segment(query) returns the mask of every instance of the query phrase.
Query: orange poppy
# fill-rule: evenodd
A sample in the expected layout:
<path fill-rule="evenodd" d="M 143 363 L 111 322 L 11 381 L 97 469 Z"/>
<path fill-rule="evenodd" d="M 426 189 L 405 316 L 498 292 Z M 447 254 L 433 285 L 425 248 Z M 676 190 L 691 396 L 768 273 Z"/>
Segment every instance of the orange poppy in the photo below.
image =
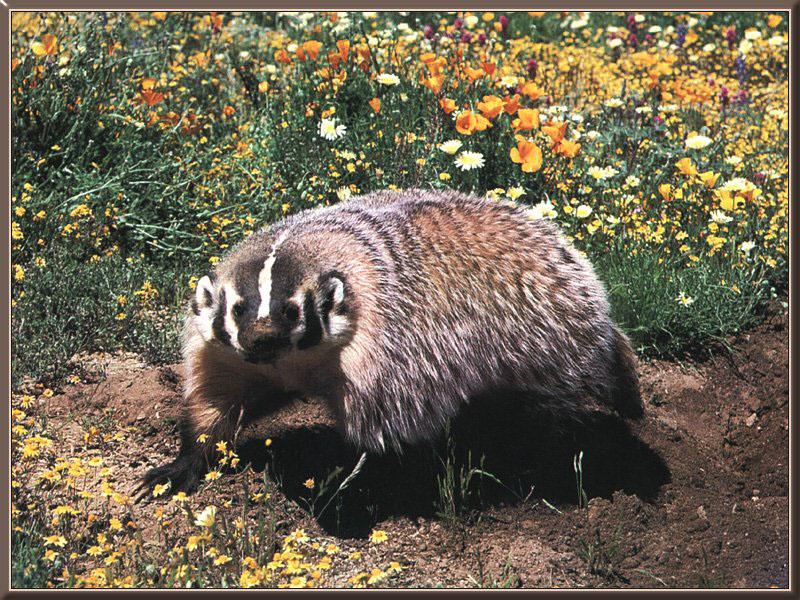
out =
<path fill-rule="evenodd" d="M 445 97 L 445 98 L 440 99 L 439 103 L 441 108 L 446 114 L 450 114 L 456 110 L 457 106 L 454 100 Z"/>
<path fill-rule="evenodd" d="M 536 100 L 544 95 L 544 91 L 540 89 L 537 85 L 532 82 L 527 82 L 522 86 L 521 90 L 523 94 L 532 100 Z"/>
<path fill-rule="evenodd" d="M 482 115 L 476 114 L 470 110 L 465 110 L 460 113 L 456 120 L 456 128 L 459 133 L 466 135 L 470 135 L 477 131 L 483 131 L 493 125 L 485 118 Z"/>
<path fill-rule="evenodd" d="M 429 88 L 434 94 L 439 94 L 439 93 L 444 82 L 444 75 L 434 75 L 427 78 L 423 77 L 419 80 L 424 86 Z"/>
<path fill-rule="evenodd" d="M 291 64 L 291 58 L 285 50 L 281 49 L 274 54 L 274 58 L 277 62 L 285 64 Z"/>
<path fill-rule="evenodd" d="M 499 115 L 503 111 L 504 107 L 502 99 L 496 96 L 489 95 L 483 97 L 483 101 L 477 104 L 477 108 L 481 111 L 482 115 L 488 119 L 493 119 Z"/>
<path fill-rule="evenodd" d="M 350 44 L 349 40 L 340 40 L 336 42 L 336 44 L 338 50 L 342 61 L 346 62 L 349 55 Z"/>
<path fill-rule="evenodd" d="M 164 95 L 151 89 L 143 89 L 139 94 L 137 98 L 139 102 L 152 106 L 159 103 L 164 100 Z"/>
<path fill-rule="evenodd" d="M 369 101 L 369 105 L 373 110 L 375 113 L 379 113 L 381 109 L 381 104 L 382 106 L 381 100 L 376 97 Z"/>
<path fill-rule="evenodd" d="M 512 125 L 515 131 L 523 130 L 528 131 L 539 127 L 540 123 L 539 112 L 537 109 L 532 109 L 522 108 L 517 111 L 518 118 L 513 120 Z"/>
<path fill-rule="evenodd" d="M 566 140 L 562 140 L 558 145 L 556 149 L 557 153 L 565 157 L 570 158 L 574 158 L 578 153 L 580 149 L 581 145 L 577 142 Z"/>
<path fill-rule="evenodd" d="M 519 101 L 520 97 L 516 93 L 513 97 L 507 96 L 503 98 L 504 109 L 507 114 L 512 115 L 516 113 L 519 107 Z"/>
<path fill-rule="evenodd" d="M 322 45 L 321 43 L 315 40 L 310 40 L 303 43 L 302 46 L 297 49 L 296 54 L 299 59 L 305 61 L 307 55 L 312 60 L 316 60 Z"/>
<path fill-rule="evenodd" d="M 55 55 L 57 53 L 58 45 L 57 38 L 51 34 L 46 34 L 42 36 L 41 41 L 33 42 L 31 46 L 33 53 L 37 56 Z"/>
<path fill-rule="evenodd" d="M 567 122 L 552 122 L 547 125 L 542 126 L 542 131 L 550 138 L 553 145 L 557 144 L 563 140 L 567 126 Z"/>
<path fill-rule="evenodd" d="M 465 72 L 471 81 L 475 81 L 483 77 L 485 73 L 482 69 L 474 69 L 468 66 L 465 66 L 464 69 Z"/>
<path fill-rule="evenodd" d="M 523 172 L 530 173 L 538 171 L 542 165 L 542 153 L 539 147 L 533 142 L 518 136 L 518 140 L 517 147 L 511 149 L 510 154 L 511 160 L 515 163 L 521 164 Z"/>

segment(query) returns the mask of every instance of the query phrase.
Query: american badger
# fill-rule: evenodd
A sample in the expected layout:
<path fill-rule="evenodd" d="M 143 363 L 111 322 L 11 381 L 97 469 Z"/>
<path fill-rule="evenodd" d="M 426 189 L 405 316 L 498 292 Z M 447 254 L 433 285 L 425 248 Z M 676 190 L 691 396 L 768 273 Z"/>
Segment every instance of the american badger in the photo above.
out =
<path fill-rule="evenodd" d="M 435 437 L 463 403 L 494 390 L 514 390 L 553 410 L 578 412 L 589 394 L 628 418 L 642 415 L 634 354 L 626 337 L 612 322 L 604 289 L 588 261 L 570 245 L 551 221 L 531 219 L 521 207 L 454 193 L 412 190 L 374 193 L 332 207 L 301 212 L 251 236 L 231 252 L 212 274 L 200 279 L 185 326 L 186 405 L 181 452 L 175 462 L 148 473 L 146 483 L 172 479 L 173 489 L 191 487 L 205 468 L 209 448 L 220 439 L 231 440 L 252 405 L 273 410 L 294 397 L 322 397 L 331 407 L 347 441 L 374 453 Z"/>

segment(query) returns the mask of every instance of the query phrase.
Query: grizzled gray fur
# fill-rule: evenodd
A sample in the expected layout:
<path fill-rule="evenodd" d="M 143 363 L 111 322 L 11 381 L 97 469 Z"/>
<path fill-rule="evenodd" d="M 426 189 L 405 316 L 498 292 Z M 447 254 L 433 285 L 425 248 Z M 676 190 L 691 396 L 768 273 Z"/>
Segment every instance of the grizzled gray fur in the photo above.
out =
<path fill-rule="evenodd" d="M 373 193 L 329 208 L 310 210 L 288 218 L 246 239 L 220 263 L 214 273 L 201 279 L 185 325 L 184 350 L 187 373 L 184 446 L 176 462 L 150 474 L 150 481 L 169 478 L 192 482 L 186 470 L 202 469 L 202 447 L 195 440 L 203 432 L 210 443 L 235 436 L 251 403 L 268 408 L 296 396 L 322 397 L 329 403 L 347 440 L 374 453 L 435 437 L 465 402 L 494 390 L 516 390 L 555 410 L 576 413 L 590 395 L 629 418 L 642 415 L 634 355 L 626 336 L 613 324 L 605 291 L 588 261 L 564 238 L 556 225 L 546 219 L 532 219 L 523 207 L 450 192 L 411 190 Z"/>

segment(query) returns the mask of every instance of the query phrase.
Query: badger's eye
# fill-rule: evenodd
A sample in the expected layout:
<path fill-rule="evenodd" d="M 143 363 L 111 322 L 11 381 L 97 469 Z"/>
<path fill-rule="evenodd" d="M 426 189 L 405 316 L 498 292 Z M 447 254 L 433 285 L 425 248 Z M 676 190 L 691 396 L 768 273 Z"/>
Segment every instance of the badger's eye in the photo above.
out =
<path fill-rule="evenodd" d="M 233 314 L 235 318 L 241 318 L 246 311 L 246 307 L 244 303 L 239 302 L 239 303 L 234 304 L 233 309 Z"/>
<path fill-rule="evenodd" d="M 299 318 L 299 308 L 294 303 L 289 303 L 285 305 L 283 311 L 283 315 L 286 320 L 290 323 L 295 323 Z"/>

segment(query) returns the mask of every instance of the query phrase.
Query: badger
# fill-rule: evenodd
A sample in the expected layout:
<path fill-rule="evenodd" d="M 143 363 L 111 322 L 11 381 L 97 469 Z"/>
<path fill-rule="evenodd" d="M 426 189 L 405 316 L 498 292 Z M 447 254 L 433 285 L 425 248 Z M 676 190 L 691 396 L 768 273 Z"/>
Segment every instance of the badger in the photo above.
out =
<path fill-rule="evenodd" d="M 146 484 L 172 480 L 173 490 L 192 488 L 206 467 L 213 443 L 234 439 L 254 407 L 273 412 L 299 396 L 321 398 L 331 410 L 345 439 L 367 452 L 402 451 L 404 445 L 433 440 L 464 404 L 475 398 L 490 398 L 493 390 L 518 392 L 544 408 L 577 415 L 592 398 L 631 419 L 643 415 L 634 353 L 628 339 L 613 322 L 604 288 L 589 262 L 565 238 L 556 225 L 547 219 L 533 219 L 523 206 L 452 192 L 410 190 L 376 192 L 329 207 L 307 210 L 276 223 L 244 240 L 208 275 L 199 280 L 184 327 L 185 395 L 181 450 L 174 462 L 146 474 Z"/>

